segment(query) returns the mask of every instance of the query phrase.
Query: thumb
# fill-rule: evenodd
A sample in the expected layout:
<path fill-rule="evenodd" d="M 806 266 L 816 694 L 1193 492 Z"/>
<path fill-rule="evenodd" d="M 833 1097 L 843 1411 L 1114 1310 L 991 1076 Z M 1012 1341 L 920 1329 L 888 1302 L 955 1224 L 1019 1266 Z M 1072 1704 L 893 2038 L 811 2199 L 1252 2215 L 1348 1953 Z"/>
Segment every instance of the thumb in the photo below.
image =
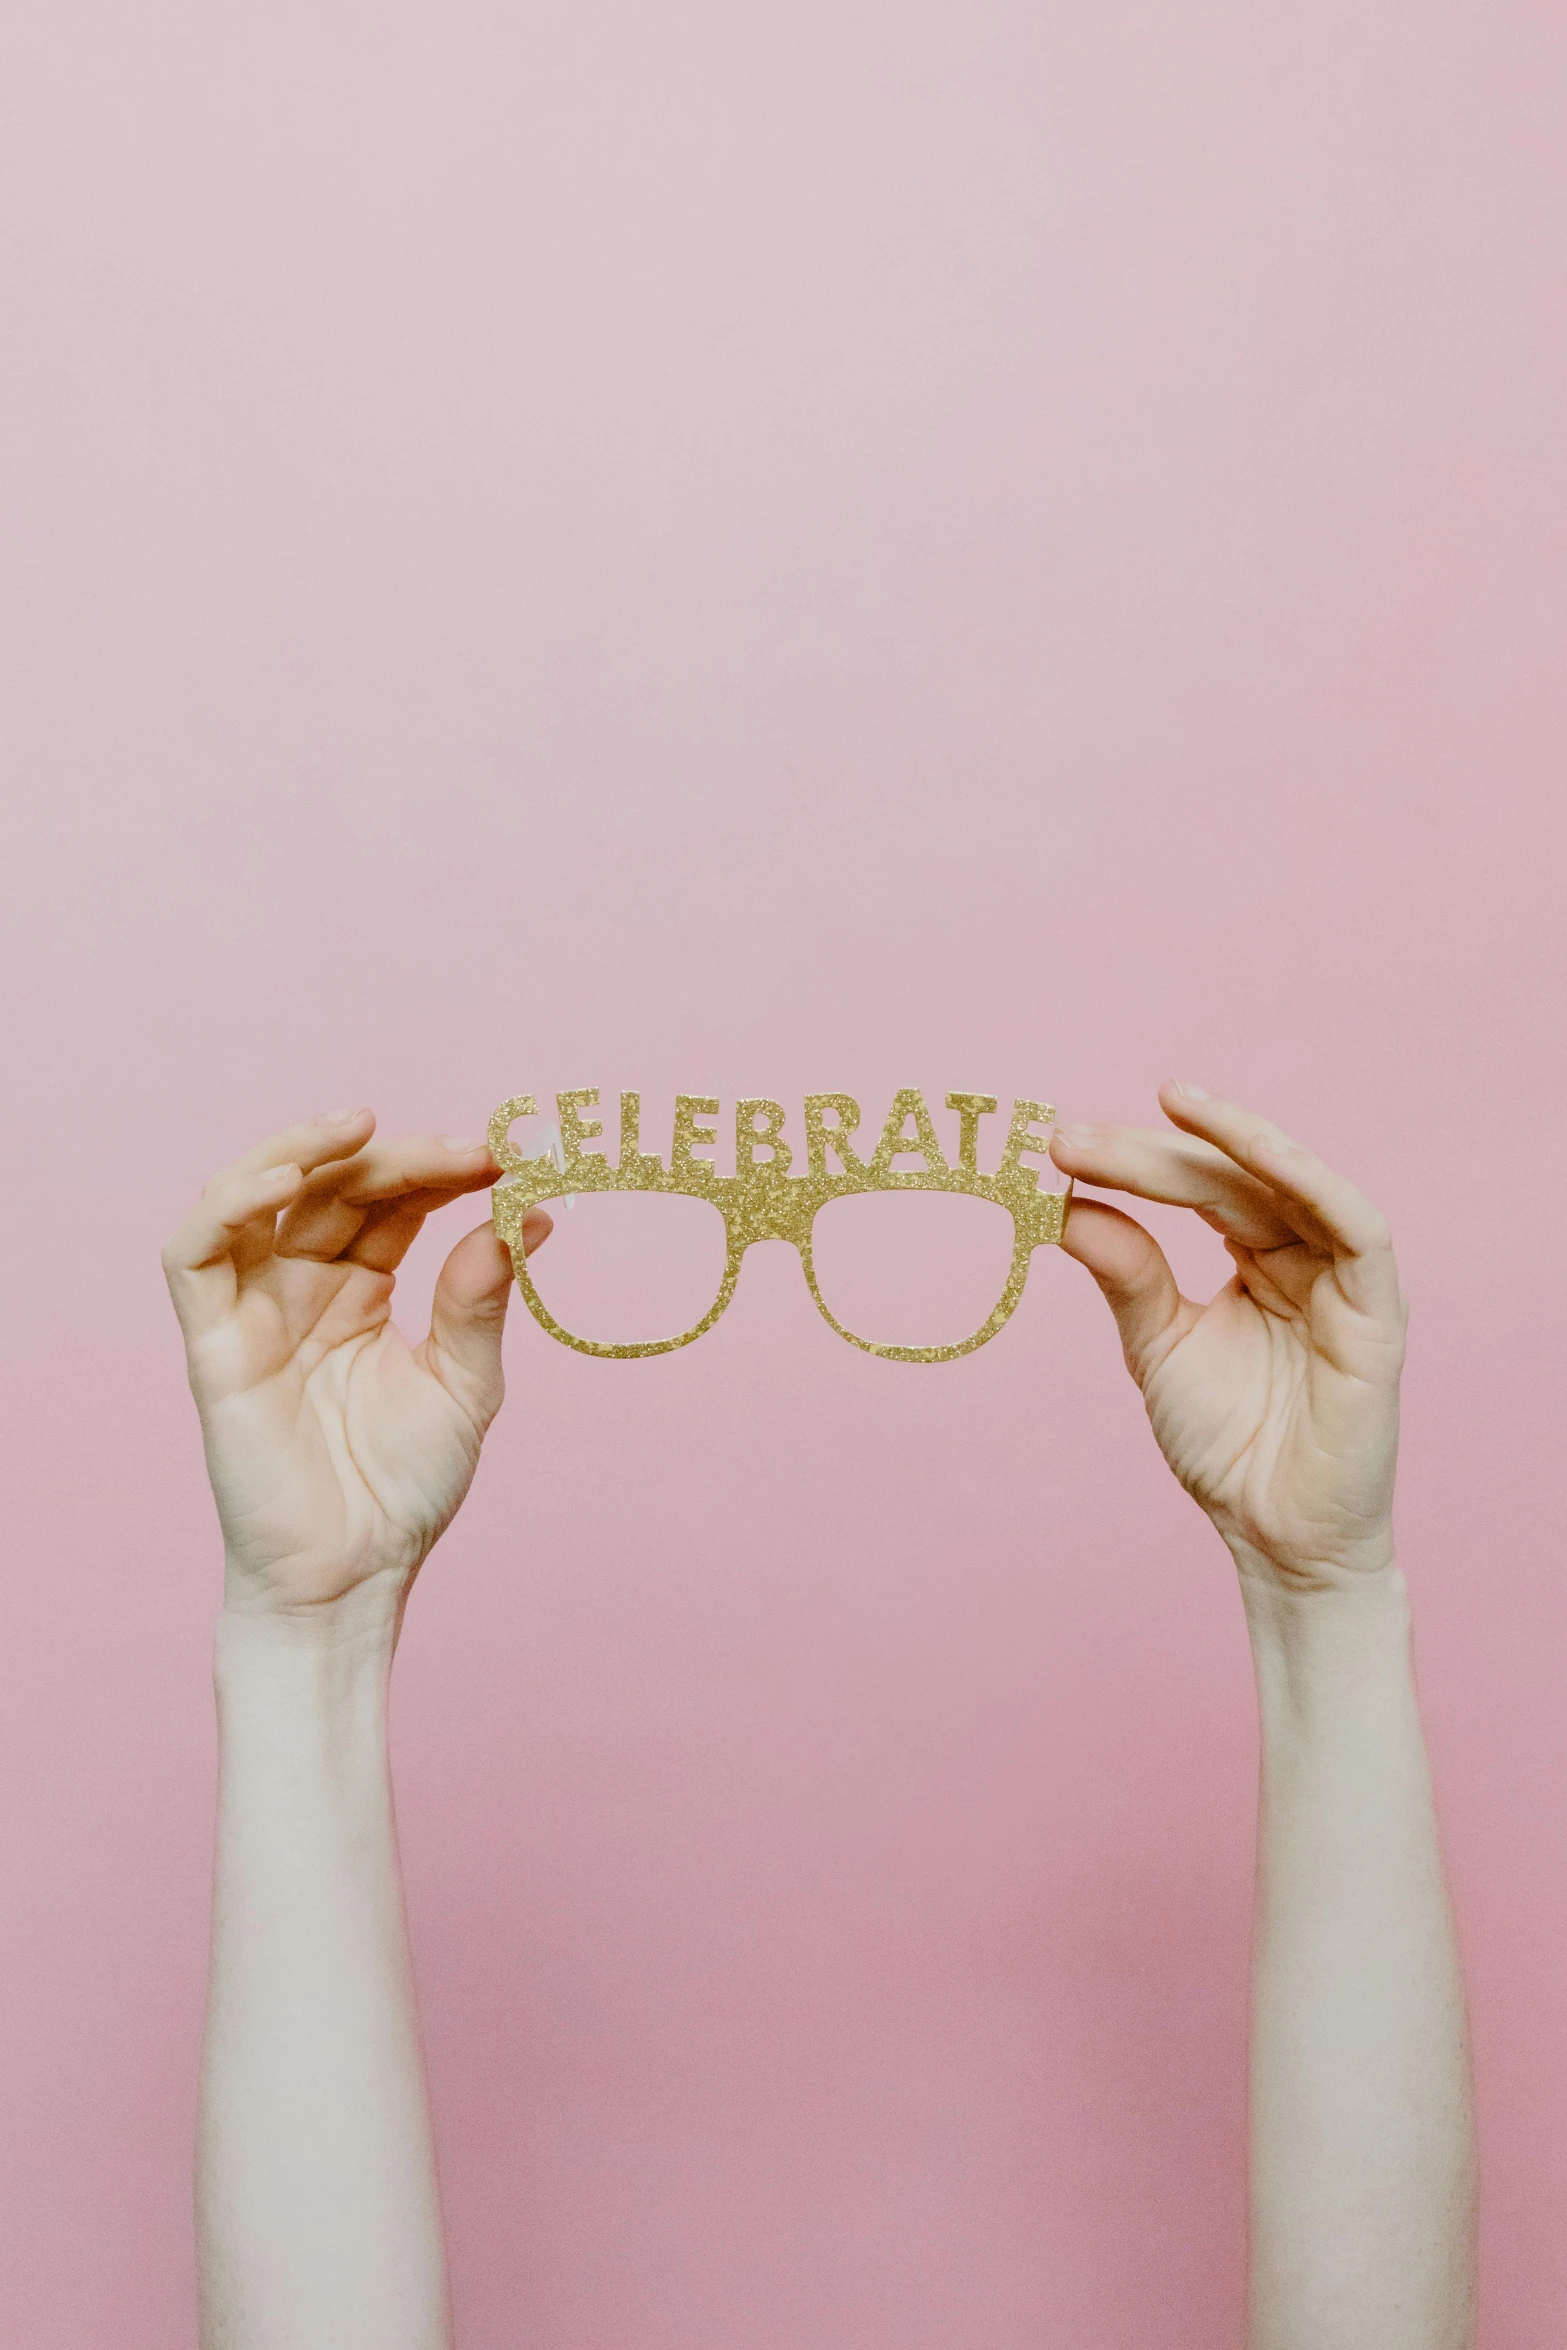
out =
<path fill-rule="evenodd" d="M 1075 1196 L 1069 1210 L 1061 1247 L 1091 1272 L 1115 1315 L 1128 1370 L 1141 1387 L 1152 1365 L 1151 1358 L 1187 1308 L 1163 1251 L 1143 1226 L 1108 1204 Z"/>
<path fill-rule="evenodd" d="M 435 1287 L 429 1336 L 422 1351 L 427 1368 L 482 1425 L 487 1426 L 499 1408 L 504 1392 L 501 1343 L 513 1272 L 509 1251 L 489 1221 L 466 1234 L 446 1259 Z"/>

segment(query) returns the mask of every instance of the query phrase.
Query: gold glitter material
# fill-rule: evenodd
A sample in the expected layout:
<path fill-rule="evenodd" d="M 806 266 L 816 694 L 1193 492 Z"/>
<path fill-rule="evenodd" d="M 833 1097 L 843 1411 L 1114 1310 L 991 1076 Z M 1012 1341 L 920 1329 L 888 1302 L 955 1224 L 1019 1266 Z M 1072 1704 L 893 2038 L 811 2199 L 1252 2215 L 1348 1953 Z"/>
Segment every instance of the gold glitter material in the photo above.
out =
<path fill-rule="evenodd" d="M 689 1344 L 714 1325 L 733 1295 L 745 1249 L 757 1241 L 782 1238 L 797 1247 L 811 1295 L 825 1320 L 843 1339 L 876 1356 L 908 1362 L 949 1361 L 982 1345 L 1006 1323 L 1022 1294 L 1033 1249 L 1062 1239 L 1071 1191 L 1045 1193 L 1025 1156 L 1045 1156 L 1049 1137 L 1036 1130 L 1055 1118 L 1049 1103 L 1015 1100 L 1001 1165 L 991 1176 L 977 1169 L 978 1121 L 999 1108 L 995 1096 L 952 1093 L 945 1102 L 960 1118 L 959 1164 L 948 1165 L 920 1089 L 898 1090 L 879 1139 L 867 1161 L 853 1146 L 860 1122 L 859 1105 L 847 1094 L 811 1094 L 804 1103 L 806 1173 L 790 1175 L 795 1153 L 784 1137 L 785 1108 L 766 1097 L 742 1098 L 735 1107 L 736 1173 L 725 1178 L 697 1151 L 715 1142 L 718 1098 L 677 1095 L 669 1166 L 640 1147 L 640 1094 L 621 1093 L 618 1165 L 592 1146 L 602 1133 L 597 1089 L 577 1089 L 556 1095 L 562 1166 L 548 1156 L 526 1158 L 509 1139 L 514 1121 L 538 1113 L 533 1095 L 517 1095 L 499 1105 L 488 1124 L 488 1145 L 509 1176 L 492 1192 L 493 1225 L 510 1250 L 519 1287 L 537 1322 L 559 1342 L 590 1355 L 618 1359 L 652 1356 Z M 817 1209 L 828 1200 L 856 1193 L 906 1190 L 960 1192 L 999 1203 L 1013 1216 L 1014 1249 L 1003 1293 L 982 1326 L 956 1344 L 911 1348 L 868 1340 L 842 1326 L 827 1307 L 817 1283 L 810 1238 Z M 723 1215 L 729 1244 L 718 1296 L 703 1319 L 676 1337 L 618 1345 L 583 1339 L 561 1327 L 538 1294 L 526 1265 L 521 1228 L 528 1209 L 562 1195 L 597 1191 L 667 1192 L 711 1201 Z M 920 1170 L 895 1171 L 893 1161 L 903 1155 L 924 1159 Z"/>

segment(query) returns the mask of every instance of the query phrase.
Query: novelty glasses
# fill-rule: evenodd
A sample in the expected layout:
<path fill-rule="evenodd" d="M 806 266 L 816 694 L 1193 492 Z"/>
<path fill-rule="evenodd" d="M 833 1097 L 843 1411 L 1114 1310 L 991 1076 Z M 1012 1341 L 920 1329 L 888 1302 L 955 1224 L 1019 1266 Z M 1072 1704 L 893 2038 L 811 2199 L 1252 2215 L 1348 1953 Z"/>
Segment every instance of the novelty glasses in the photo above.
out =
<path fill-rule="evenodd" d="M 784 1134 L 785 1108 L 767 1098 L 742 1098 L 734 1108 L 735 1173 L 724 1176 L 702 1151 L 717 1145 L 718 1098 L 677 1094 L 669 1162 L 641 1149 L 641 1096 L 621 1093 L 618 1162 L 591 1146 L 602 1133 L 601 1121 L 583 1115 L 599 1103 L 596 1088 L 557 1094 L 558 1148 L 528 1157 L 511 1139 L 514 1122 L 539 1116 L 534 1096 L 517 1095 L 498 1106 L 487 1129 L 490 1148 L 507 1174 L 491 1195 L 494 1227 L 510 1249 L 518 1285 L 535 1319 L 555 1340 L 586 1354 L 623 1360 L 660 1354 L 689 1344 L 715 1325 L 734 1293 L 744 1252 L 755 1242 L 779 1238 L 797 1247 L 810 1295 L 837 1335 L 871 1354 L 900 1361 L 941 1362 L 971 1352 L 998 1332 L 1019 1303 L 1034 1248 L 1061 1240 L 1071 1191 L 1042 1191 L 1037 1167 L 1023 1163 L 1048 1153 L 1051 1105 L 1016 1099 L 998 1165 L 991 1174 L 979 1169 L 979 1125 L 999 1109 L 994 1095 L 951 1093 L 945 1106 L 958 1114 L 957 1163 L 948 1162 L 921 1091 L 899 1090 L 870 1157 L 858 1155 L 859 1105 L 847 1094 L 810 1094 L 803 1104 L 805 1172 L 791 1175 L 795 1154 Z M 721 1267 L 711 1304 L 674 1337 L 609 1339 L 584 1337 L 567 1327 L 540 1294 L 524 1253 L 522 1229 L 527 1210 L 548 1200 L 605 1193 L 665 1194 L 701 1203 L 722 1222 L 706 1235 L 708 1278 Z M 818 1258 L 835 1203 L 854 1195 L 912 1192 L 962 1196 L 988 1205 L 971 1222 L 1010 1217 L 1009 1249 L 1000 1224 L 985 1234 L 1000 1290 L 988 1312 L 955 1343 L 903 1344 L 864 1336 L 834 1311 L 819 1279 Z M 913 1262 L 916 1285 L 936 1278 L 935 1260 L 949 1227 L 965 1224 L 965 1212 L 946 1209 Z M 835 1262 L 846 1262 L 838 1239 Z"/>

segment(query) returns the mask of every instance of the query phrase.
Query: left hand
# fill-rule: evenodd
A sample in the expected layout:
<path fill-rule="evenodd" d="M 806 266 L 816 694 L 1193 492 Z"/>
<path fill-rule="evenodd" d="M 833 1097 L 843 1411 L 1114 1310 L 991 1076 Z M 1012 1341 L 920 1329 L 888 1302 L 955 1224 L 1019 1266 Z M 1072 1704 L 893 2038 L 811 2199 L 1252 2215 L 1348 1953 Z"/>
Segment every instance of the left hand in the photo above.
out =
<path fill-rule="evenodd" d="M 1393 1560 L 1391 1520 L 1406 1312 L 1385 1220 L 1349 1183 L 1259 1115 L 1170 1082 L 1159 1100 L 1176 1133 L 1107 1126 L 1062 1127 L 1051 1144 L 1055 1164 L 1079 1181 L 1191 1208 L 1221 1234 L 1235 1266 L 1234 1278 L 1205 1305 L 1182 1296 L 1163 1252 L 1143 1226 L 1107 1203 L 1074 1197 L 1062 1246 L 1093 1273 L 1116 1316 L 1128 1368 L 1142 1392 L 1154 1434 L 1175 1476 L 1211 1518 L 1244 1571 L 1286 1588 L 1311 1592 L 1389 1569 Z"/>

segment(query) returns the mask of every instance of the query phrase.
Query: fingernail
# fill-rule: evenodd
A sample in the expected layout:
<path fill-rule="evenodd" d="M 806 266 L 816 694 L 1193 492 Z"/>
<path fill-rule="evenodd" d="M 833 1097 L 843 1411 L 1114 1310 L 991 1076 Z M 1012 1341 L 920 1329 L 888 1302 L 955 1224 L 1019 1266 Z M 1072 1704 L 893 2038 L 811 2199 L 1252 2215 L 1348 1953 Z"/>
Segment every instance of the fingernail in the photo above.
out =
<path fill-rule="evenodd" d="M 1056 1127 L 1056 1139 L 1073 1148 L 1089 1148 L 1100 1139 L 1103 1130 L 1097 1125 L 1086 1122 L 1074 1122 Z"/>
<path fill-rule="evenodd" d="M 452 1152 L 462 1154 L 471 1153 L 488 1147 L 480 1140 L 472 1137 L 452 1135 L 445 1135 L 440 1138 L 444 1146 Z"/>
<path fill-rule="evenodd" d="M 1206 1088 L 1186 1081 L 1172 1081 L 1176 1092 L 1189 1100 L 1198 1101 L 1205 1101 L 1211 1098 Z"/>
<path fill-rule="evenodd" d="M 283 1190 L 301 1179 L 301 1170 L 297 1165 L 290 1163 L 267 1171 L 263 1179 L 263 1189 Z"/>
<path fill-rule="evenodd" d="M 359 1108 L 339 1108 L 315 1114 L 314 1123 L 334 1126 L 350 1123 L 364 1116 L 366 1112 Z"/>

